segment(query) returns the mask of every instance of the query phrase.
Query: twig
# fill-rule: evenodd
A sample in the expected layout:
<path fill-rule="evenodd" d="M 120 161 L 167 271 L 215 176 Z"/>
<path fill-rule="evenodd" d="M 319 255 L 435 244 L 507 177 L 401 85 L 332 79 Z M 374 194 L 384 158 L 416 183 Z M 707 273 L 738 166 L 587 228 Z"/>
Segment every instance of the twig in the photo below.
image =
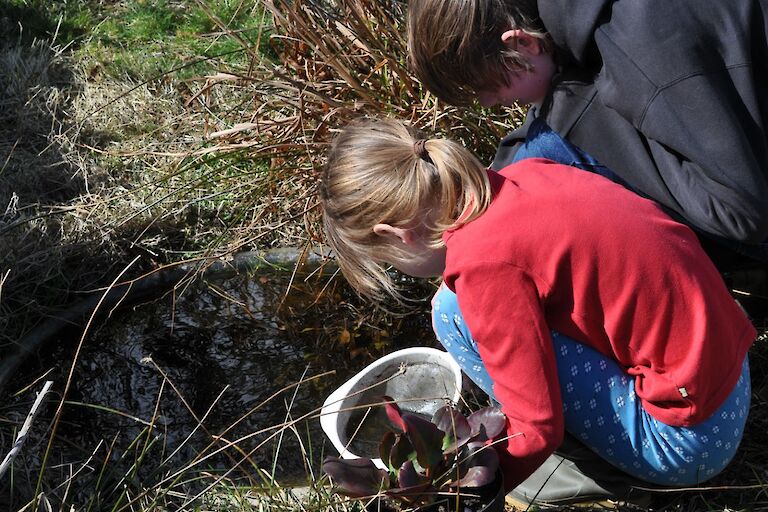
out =
<path fill-rule="evenodd" d="M 2 299 L 2 294 L 3 286 L 9 275 L 11 271 L 9 268 L 4 274 L 0 275 L 0 299 Z"/>
<path fill-rule="evenodd" d="M 38 395 L 22 427 L 17 436 L 13 446 L 8 453 L 0 466 L 0 479 L 2 477 L 18 454 L 27 438 L 27 434 L 45 396 L 48 392 L 54 381 L 46 381 L 41 391 Z"/>

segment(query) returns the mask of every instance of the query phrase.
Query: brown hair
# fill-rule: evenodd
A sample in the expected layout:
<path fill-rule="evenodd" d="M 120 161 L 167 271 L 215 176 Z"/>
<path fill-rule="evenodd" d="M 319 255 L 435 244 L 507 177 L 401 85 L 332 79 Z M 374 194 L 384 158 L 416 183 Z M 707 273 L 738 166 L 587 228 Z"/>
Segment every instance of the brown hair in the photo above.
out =
<path fill-rule="evenodd" d="M 408 55 L 411 68 L 428 90 L 447 103 L 458 105 L 470 103 L 477 89 L 506 84 L 507 70 L 531 70 L 531 65 L 521 53 L 503 43 L 501 37 L 506 30 L 519 29 L 540 39 L 545 51 L 552 51 L 553 46 L 538 17 L 536 0 L 408 0 Z"/>
<path fill-rule="evenodd" d="M 417 131 L 394 119 L 358 121 L 344 129 L 334 141 L 323 173 L 320 194 L 326 238 L 346 278 L 359 293 L 374 299 L 383 299 L 383 291 L 399 299 L 396 287 L 380 263 L 407 258 L 407 254 L 397 245 L 374 233 L 373 226 L 384 223 L 399 227 L 412 226 L 416 223 L 424 224 L 428 231 L 428 240 L 435 248 L 442 245 L 441 235 L 443 231 L 474 219 L 486 209 L 491 197 L 490 185 L 485 169 L 471 153 L 458 143 L 445 139 L 428 139 L 425 143 L 415 144 L 422 138 Z"/>

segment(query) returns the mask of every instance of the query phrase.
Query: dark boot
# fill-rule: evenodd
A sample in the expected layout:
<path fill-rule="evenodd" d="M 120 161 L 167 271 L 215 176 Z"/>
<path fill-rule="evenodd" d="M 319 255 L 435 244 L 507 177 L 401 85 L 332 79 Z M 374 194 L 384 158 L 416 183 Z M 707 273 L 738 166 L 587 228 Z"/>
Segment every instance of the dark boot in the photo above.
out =
<path fill-rule="evenodd" d="M 526 510 L 531 506 L 558 506 L 581 503 L 614 508 L 622 504 L 634 504 L 645 508 L 650 500 L 650 493 L 637 487 L 652 487 L 652 485 L 626 474 L 597 455 L 573 437 L 566 433 L 566 438 L 560 448 L 552 455 L 529 477 L 507 495 L 507 502 L 520 510 Z"/>

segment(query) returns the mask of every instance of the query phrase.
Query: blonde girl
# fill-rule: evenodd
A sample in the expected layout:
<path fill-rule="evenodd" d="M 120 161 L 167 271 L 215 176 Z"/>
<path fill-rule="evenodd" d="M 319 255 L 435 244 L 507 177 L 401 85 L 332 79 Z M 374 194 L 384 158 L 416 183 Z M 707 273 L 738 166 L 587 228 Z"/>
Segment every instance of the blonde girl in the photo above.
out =
<path fill-rule="evenodd" d="M 531 474 L 560 444 L 566 430 L 619 470 L 644 481 L 664 485 L 692 485 L 717 475 L 735 455 L 748 413 L 750 393 L 747 353 L 756 332 L 730 294 L 690 228 L 671 220 L 657 205 L 600 176 L 540 158 L 522 159 L 497 173 L 486 169 L 463 147 L 446 139 L 427 139 L 401 122 L 375 119 L 349 125 L 334 141 L 322 179 L 321 198 L 326 235 L 345 276 L 360 293 L 376 299 L 397 292 L 386 269 L 389 264 L 415 277 L 442 276 L 444 281 L 433 302 L 433 325 L 438 338 L 469 375 L 500 403 L 508 421 L 509 439 L 499 447 L 506 487 L 513 488 Z"/>

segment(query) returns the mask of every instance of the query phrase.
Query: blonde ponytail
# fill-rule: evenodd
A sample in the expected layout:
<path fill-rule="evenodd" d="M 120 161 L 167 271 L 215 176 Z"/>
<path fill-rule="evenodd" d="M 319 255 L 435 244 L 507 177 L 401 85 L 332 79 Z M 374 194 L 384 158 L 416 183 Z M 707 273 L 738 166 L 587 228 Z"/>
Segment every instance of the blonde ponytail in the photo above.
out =
<path fill-rule="evenodd" d="M 490 187 L 485 169 L 470 152 L 460 145 L 447 139 L 429 139 L 422 142 L 418 132 L 399 121 L 383 119 L 353 123 L 341 132 L 332 145 L 323 174 L 320 193 L 326 237 L 346 278 L 358 292 L 374 299 L 381 299 L 385 293 L 399 298 L 395 285 L 379 262 L 408 258 L 407 252 L 372 232 L 375 224 L 388 224 L 399 227 L 409 227 L 418 223 L 427 225 L 429 243 L 436 248 L 442 245 L 441 234 L 445 230 L 473 220 L 487 208 L 491 198 Z"/>

